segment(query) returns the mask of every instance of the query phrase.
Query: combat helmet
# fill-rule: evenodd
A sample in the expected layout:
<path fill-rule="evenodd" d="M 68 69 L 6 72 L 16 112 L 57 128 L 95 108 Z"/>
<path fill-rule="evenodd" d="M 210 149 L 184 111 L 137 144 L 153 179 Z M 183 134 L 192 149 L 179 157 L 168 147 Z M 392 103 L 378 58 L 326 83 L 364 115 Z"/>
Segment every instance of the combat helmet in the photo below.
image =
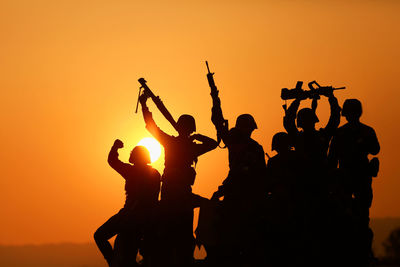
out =
<path fill-rule="evenodd" d="M 291 146 L 290 144 L 289 135 L 285 132 L 279 132 L 275 134 L 272 139 L 272 148 L 271 146 L 272 151 L 278 151 L 281 149 L 289 150 Z"/>
<path fill-rule="evenodd" d="M 235 128 L 242 129 L 249 129 L 252 131 L 255 129 L 257 129 L 257 125 L 252 115 L 248 114 L 242 114 L 237 117 Z"/>
<path fill-rule="evenodd" d="M 195 120 L 193 116 L 186 114 L 184 114 L 180 116 L 177 122 L 177 124 L 178 132 L 190 135 L 192 133 L 196 131 L 196 127 Z"/>
<path fill-rule="evenodd" d="M 145 164 L 149 164 L 151 163 L 150 154 L 147 148 L 143 146 L 137 146 L 133 148 L 130 155 L 129 162 L 133 164 L 143 163 Z"/>
<path fill-rule="evenodd" d="M 310 108 L 302 108 L 297 114 L 297 126 L 301 128 L 303 128 L 306 122 L 316 123 L 320 121 L 319 120 L 314 111 Z"/>
<path fill-rule="evenodd" d="M 362 107 L 361 102 L 357 99 L 346 99 L 343 105 L 342 114 L 343 117 L 351 116 L 359 118 L 362 114 Z"/>

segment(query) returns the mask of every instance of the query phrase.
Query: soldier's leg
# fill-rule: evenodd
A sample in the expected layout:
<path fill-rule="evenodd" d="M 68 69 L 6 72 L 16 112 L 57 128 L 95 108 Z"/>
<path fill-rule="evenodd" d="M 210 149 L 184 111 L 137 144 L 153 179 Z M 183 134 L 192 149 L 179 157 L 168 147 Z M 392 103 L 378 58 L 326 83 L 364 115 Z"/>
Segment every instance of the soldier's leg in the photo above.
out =
<path fill-rule="evenodd" d="M 371 206 L 373 197 L 372 186 L 372 177 L 361 177 L 362 179 L 358 185 L 354 193 L 354 197 L 357 215 L 359 216 L 359 224 L 360 234 L 359 238 L 360 244 L 360 257 L 364 262 L 368 261 L 372 254 L 372 246 L 373 234 L 372 230 L 369 225 L 370 219 L 369 214 L 369 210 Z"/>
<path fill-rule="evenodd" d="M 200 201 L 201 197 L 193 194 L 188 189 L 186 192 L 182 192 L 182 201 L 185 202 L 181 204 L 179 211 L 179 221 L 176 222 L 177 230 L 179 238 L 179 242 L 177 245 L 177 252 L 178 266 L 186 267 L 187 266 L 192 266 L 194 263 L 194 256 L 195 242 L 193 234 L 193 216 L 194 218 L 193 206 L 199 204 L 194 202 Z"/>
<path fill-rule="evenodd" d="M 140 265 L 136 262 L 136 258 L 138 253 L 140 240 L 140 236 L 136 233 L 132 231 L 133 232 L 124 232 L 117 235 L 115 242 L 114 249 L 115 261 L 118 267 L 136 267 Z"/>
<path fill-rule="evenodd" d="M 98 228 L 94 234 L 94 238 L 97 246 L 107 262 L 109 266 L 111 266 L 114 252 L 112 247 L 108 240 L 117 234 L 118 234 L 118 230 L 119 218 L 118 214 L 116 214 L 106 221 L 103 225 Z"/>

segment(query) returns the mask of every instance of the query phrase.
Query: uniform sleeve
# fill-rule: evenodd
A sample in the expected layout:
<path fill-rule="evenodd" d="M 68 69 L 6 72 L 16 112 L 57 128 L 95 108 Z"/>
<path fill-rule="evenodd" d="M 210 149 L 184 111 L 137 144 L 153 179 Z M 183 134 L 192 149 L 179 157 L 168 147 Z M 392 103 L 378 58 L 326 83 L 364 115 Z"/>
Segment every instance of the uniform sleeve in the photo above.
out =
<path fill-rule="evenodd" d="M 198 135 L 198 136 L 197 140 L 201 142 L 201 144 L 195 144 L 195 157 L 197 157 L 210 151 L 214 149 L 218 146 L 218 143 L 213 139 L 203 135 Z"/>
<path fill-rule="evenodd" d="M 285 129 L 291 138 L 292 138 L 297 135 L 298 131 L 295 122 L 297 111 L 299 107 L 300 103 L 300 100 L 297 99 L 293 101 L 287 110 L 285 115 L 283 119 L 283 125 Z"/>
<path fill-rule="evenodd" d="M 108 161 L 109 165 L 121 175 L 125 179 L 129 172 L 129 170 L 131 167 L 131 165 L 126 163 L 124 163 L 121 161 L 119 159 L 118 149 L 117 148 L 113 146 L 110 151 L 108 157 Z"/>
<path fill-rule="evenodd" d="M 340 113 L 341 109 L 335 96 L 330 96 L 328 100 L 329 100 L 330 108 L 330 117 L 328 122 L 325 128 L 324 127 L 324 132 L 327 134 L 329 139 L 333 136 L 340 123 Z"/>
<path fill-rule="evenodd" d="M 221 106 L 220 98 L 218 96 L 218 92 L 216 96 L 211 93 L 213 101 L 212 113 L 211 120 L 215 127 L 217 132 L 217 136 L 221 138 L 225 145 L 228 145 L 229 141 L 229 131 L 227 122 L 223 116 Z"/>
<path fill-rule="evenodd" d="M 143 116 L 146 126 L 146 128 L 153 136 L 155 138 L 164 146 L 168 143 L 171 138 L 171 136 L 167 134 L 158 127 L 155 122 L 152 116 L 152 114 L 149 110 L 147 106 L 142 106 L 142 110 Z"/>

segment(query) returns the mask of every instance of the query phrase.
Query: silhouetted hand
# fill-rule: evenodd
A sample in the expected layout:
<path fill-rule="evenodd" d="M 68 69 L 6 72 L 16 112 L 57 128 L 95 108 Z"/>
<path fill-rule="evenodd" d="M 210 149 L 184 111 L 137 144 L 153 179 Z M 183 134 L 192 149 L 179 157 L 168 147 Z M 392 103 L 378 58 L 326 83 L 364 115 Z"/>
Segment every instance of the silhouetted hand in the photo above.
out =
<path fill-rule="evenodd" d="M 320 94 L 327 97 L 332 97 L 333 95 L 333 88 L 327 89 L 329 88 L 324 88 L 326 89 L 322 90 Z"/>
<path fill-rule="evenodd" d="M 140 101 L 141 105 L 146 105 L 146 102 L 149 96 L 144 92 L 140 95 L 139 99 L 139 103 Z"/>
<path fill-rule="evenodd" d="M 124 146 L 123 142 L 121 140 L 117 139 L 114 141 L 114 145 L 113 146 L 118 149 L 121 148 L 125 147 Z"/>
<path fill-rule="evenodd" d="M 201 138 L 201 135 L 199 134 L 194 134 L 190 136 L 190 140 L 192 141 L 196 140 L 200 140 L 198 139 Z"/>
<path fill-rule="evenodd" d="M 214 192 L 211 198 L 212 201 L 218 201 L 220 199 L 221 195 L 222 194 L 218 191 L 217 191 L 215 192 Z"/>

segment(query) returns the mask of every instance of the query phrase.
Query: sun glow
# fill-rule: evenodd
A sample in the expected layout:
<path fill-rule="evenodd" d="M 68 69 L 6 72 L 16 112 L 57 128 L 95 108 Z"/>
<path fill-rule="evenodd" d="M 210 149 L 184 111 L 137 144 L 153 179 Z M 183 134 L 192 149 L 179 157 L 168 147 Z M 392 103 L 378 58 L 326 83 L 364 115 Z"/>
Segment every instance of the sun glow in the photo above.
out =
<path fill-rule="evenodd" d="M 151 161 L 152 163 L 158 160 L 161 154 L 161 146 L 157 140 L 153 138 L 149 137 L 145 137 L 147 138 L 144 138 L 140 141 L 139 141 L 138 145 L 146 147 L 149 150 L 150 154 Z"/>

